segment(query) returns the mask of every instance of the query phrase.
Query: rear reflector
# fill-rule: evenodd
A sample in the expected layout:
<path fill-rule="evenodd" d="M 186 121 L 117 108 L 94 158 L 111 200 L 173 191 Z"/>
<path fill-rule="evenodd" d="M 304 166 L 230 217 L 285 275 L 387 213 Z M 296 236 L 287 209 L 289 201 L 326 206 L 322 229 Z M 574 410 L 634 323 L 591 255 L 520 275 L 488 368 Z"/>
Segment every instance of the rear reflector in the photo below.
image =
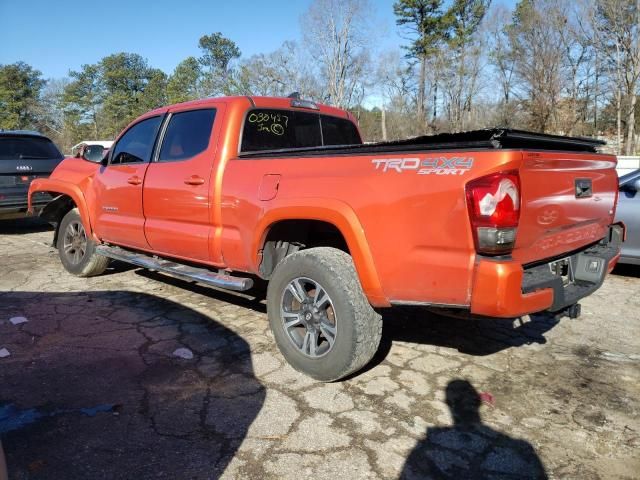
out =
<path fill-rule="evenodd" d="M 472 181 L 466 185 L 467 204 L 474 237 L 475 246 L 478 253 L 493 255 L 510 254 L 515 244 L 520 212 L 520 184 L 517 170 L 492 174 Z"/>

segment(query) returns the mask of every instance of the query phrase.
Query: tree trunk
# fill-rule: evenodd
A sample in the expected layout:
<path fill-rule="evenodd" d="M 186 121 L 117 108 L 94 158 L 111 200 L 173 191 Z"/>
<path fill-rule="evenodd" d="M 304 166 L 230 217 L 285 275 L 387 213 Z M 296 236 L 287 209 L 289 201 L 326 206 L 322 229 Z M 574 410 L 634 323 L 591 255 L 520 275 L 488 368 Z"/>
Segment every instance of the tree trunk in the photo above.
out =
<path fill-rule="evenodd" d="M 599 83 L 599 67 L 598 48 L 595 51 L 595 73 L 594 96 L 594 136 L 598 136 L 598 105 Z"/>
<path fill-rule="evenodd" d="M 387 134 L 386 121 L 386 117 L 385 108 L 383 107 L 381 111 L 381 123 L 382 137 L 383 141 L 387 141 L 388 139 Z"/>
<path fill-rule="evenodd" d="M 621 153 L 621 147 L 622 143 L 621 130 L 622 129 L 621 124 L 621 92 L 618 86 L 616 94 L 616 115 L 617 137 L 617 146 L 616 151 L 618 155 Z"/>
<path fill-rule="evenodd" d="M 426 55 L 422 55 L 421 59 L 420 70 L 419 82 L 418 89 L 418 96 L 417 115 L 421 125 L 425 125 L 425 99 L 426 77 Z"/>
<path fill-rule="evenodd" d="M 435 131 L 435 124 L 437 116 L 437 102 L 438 88 L 438 84 L 437 79 L 434 85 L 433 108 L 432 123 L 432 130 Z"/>
<path fill-rule="evenodd" d="M 629 112 L 627 116 L 627 133 L 625 143 L 625 155 L 633 155 L 635 150 L 635 135 L 634 131 L 635 123 L 635 109 L 637 101 L 637 96 L 635 93 L 630 95 L 630 103 Z"/>

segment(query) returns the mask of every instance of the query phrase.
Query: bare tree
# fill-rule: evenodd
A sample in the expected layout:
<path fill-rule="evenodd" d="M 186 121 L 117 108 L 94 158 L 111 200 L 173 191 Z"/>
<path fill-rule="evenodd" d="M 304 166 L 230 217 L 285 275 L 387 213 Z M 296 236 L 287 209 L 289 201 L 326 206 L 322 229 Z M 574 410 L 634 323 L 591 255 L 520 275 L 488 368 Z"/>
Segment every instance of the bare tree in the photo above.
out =
<path fill-rule="evenodd" d="M 357 102 L 364 93 L 364 83 L 367 72 L 369 44 L 368 40 L 372 9 L 367 0 L 314 0 L 302 19 L 305 43 L 314 59 L 320 67 L 318 74 L 326 89 L 326 101 L 340 107 L 346 107 Z"/>
<path fill-rule="evenodd" d="M 298 45 L 292 41 L 286 41 L 281 47 L 270 53 L 255 55 L 242 62 L 234 75 L 234 92 L 240 94 L 278 96 L 286 96 L 295 91 L 300 93 L 304 98 L 321 99 L 321 90 L 311 70 L 309 63 L 302 54 Z"/>
<path fill-rule="evenodd" d="M 517 5 L 513 17 L 511 40 L 516 60 L 516 69 L 518 88 L 517 93 L 530 118 L 529 127 L 541 132 L 558 131 L 558 114 L 562 93 L 567 79 L 563 71 L 563 54 L 560 30 L 565 27 L 559 15 L 558 0 L 521 0 Z"/>
<path fill-rule="evenodd" d="M 593 45 L 588 32 L 588 16 L 585 9 L 589 8 L 589 3 L 577 1 L 566 4 L 558 4 L 557 9 L 559 21 L 565 26 L 559 31 L 562 49 L 564 54 L 564 72 L 567 79 L 565 88 L 567 95 L 560 113 L 563 118 L 559 127 L 569 135 L 575 134 L 576 129 L 583 126 L 586 122 L 588 107 L 589 65 L 594 54 Z"/>
<path fill-rule="evenodd" d="M 510 40 L 511 31 L 508 26 L 510 12 L 502 5 L 498 5 L 487 18 L 487 30 L 489 45 L 489 60 L 494 69 L 499 87 L 498 110 L 498 121 L 501 125 L 508 126 L 512 126 L 515 107 L 512 98 L 512 93 L 514 86 L 516 57 L 512 48 L 512 43 Z"/>
<path fill-rule="evenodd" d="M 624 145 L 625 154 L 630 155 L 635 151 L 635 114 L 638 92 L 640 85 L 640 0 L 596 0 L 596 13 L 595 17 L 598 42 L 597 47 L 606 59 L 614 80 L 615 90 L 616 116 L 616 127 L 618 139 L 618 148 L 620 148 L 622 133 L 622 121 L 626 122 L 626 131 Z"/>
<path fill-rule="evenodd" d="M 490 4 L 490 0 L 454 0 L 444 19 L 447 28 L 448 68 L 445 77 L 445 81 L 447 102 L 446 107 L 450 130 L 457 131 L 464 129 L 465 114 L 471 111 L 472 100 L 477 94 L 478 80 L 482 67 L 482 59 L 484 48 L 482 35 L 478 35 L 478 29 Z"/>

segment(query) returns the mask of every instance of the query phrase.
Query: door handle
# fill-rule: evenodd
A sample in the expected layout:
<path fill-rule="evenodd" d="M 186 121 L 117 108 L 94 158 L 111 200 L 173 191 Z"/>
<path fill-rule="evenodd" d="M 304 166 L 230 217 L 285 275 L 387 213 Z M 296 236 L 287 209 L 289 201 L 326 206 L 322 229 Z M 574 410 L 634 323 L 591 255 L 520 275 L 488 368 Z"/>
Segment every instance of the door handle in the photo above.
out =
<path fill-rule="evenodd" d="M 132 176 L 127 179 L 127 183 L 131 184 L 132 185 L 139 185 L 142 183 L 142 179 L 136 175 Z"/>
<path fill-rule="evenodd" d="M 190 185 L 201 185 L 205 183 L 205 179 L 201 177 L 196 175 L 192 175 L 184 180 L 184 183 Z"/>

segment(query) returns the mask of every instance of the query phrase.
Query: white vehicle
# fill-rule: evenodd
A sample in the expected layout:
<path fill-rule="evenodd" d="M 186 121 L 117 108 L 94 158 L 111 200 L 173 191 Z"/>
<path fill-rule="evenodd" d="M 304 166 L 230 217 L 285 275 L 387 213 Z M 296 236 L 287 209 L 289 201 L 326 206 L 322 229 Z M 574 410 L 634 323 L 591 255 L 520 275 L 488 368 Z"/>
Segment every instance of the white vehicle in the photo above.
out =
<path fill-rule="evenodd" d="M 71 148 L 71 156 L 78 156 L 82 146 L 86 146 L 97 145 L 103 146 L 105 150 L 110 149 L 113 144 L 113 141 L 99 140 L 87 140 L 78 143 Z"/>

